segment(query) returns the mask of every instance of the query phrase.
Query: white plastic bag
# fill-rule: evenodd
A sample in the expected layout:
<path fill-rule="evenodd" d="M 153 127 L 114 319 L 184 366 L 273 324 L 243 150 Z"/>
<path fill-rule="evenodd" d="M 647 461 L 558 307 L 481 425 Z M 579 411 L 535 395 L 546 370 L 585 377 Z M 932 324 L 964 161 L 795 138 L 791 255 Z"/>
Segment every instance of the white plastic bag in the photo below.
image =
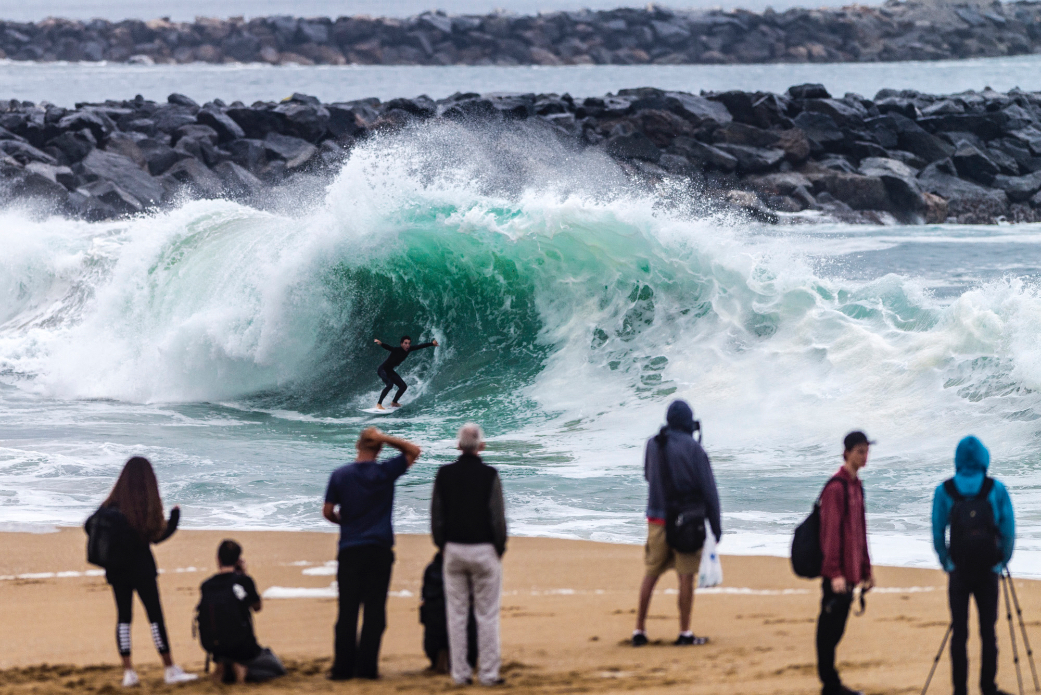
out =
<path fill-rule="evenodd" d="M 717 543 L 710 526 L 706 520 L 706 539 L 703 547 L 698 579 L 698 588 L 705 588 L 717 586 L 723 584 L 723 571 L 717 548 Z"/>

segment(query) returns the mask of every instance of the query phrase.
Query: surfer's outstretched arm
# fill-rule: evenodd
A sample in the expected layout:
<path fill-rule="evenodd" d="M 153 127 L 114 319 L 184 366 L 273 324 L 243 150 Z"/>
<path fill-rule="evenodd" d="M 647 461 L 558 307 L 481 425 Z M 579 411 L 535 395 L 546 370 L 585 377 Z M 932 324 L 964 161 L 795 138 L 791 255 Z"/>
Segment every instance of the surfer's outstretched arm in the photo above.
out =
<path fill-rule="evenodd" d="M 375 339 L 374 342 L 384 349 L 388 351 L 393 351 L 394 349 L 393 347 L 389 346 L 378 339 Z"/>
<path fill-rule="evenodd" d="M 411 351 L 432 347 L 436 347 L 440 345 L 436 339 L 430 342 L 418 344 L 411 347 Z"/>

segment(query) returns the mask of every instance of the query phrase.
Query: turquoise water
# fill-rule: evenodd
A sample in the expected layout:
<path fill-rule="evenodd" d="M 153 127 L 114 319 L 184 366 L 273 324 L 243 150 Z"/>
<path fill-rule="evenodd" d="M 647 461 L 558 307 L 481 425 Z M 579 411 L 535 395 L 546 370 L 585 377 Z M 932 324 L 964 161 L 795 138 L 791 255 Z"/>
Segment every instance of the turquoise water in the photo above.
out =
<path fill-rule="evenodd" d="M 723 552 L 781 553 L 826 476 L 838 467 L 842 435 L 858 426 L 879 440 L 865 474 L 874 557 L 883 562 L 930 565 L 928 514 L 932 487 L 948 475 L 957 439 L 973 432 L 992 448 L 995 473 L 1011 486 L 1022 532 L 1015 570 L 1041 575 L 1038 442 L 1041 380 L 1041 226 L 857 228 L 838 225 L 767 227 L 710 214 L 691 198 L 666 189 L 654 195 L 633 188 L 607 158 L 562 149 L 531 133 L 471 130 L 448 124 L 376 139 L 357 149 L 329 189 L 277 212 L 261 212 L 223 201 L 192 202 L 169 212 L 122 222 L 76 223 L 12 209 L 0 212 L 0 470 L 0 529 L 80 523 L 104 495 L 127 456 L 143 452 L 157 467 L 167 504 L 181 503 L 189 527 L 326 529 L 319 512 L 327 474 L 350 456 L 359 429 L 373 423 L 419 442 L 425 454 L 400 487 L 395 523 L 400 531 L 424 532 L 432 478 L 437 466 L 453 458 L 453 432 L 466 420 L 480 421 L 490 436 L 488 459 L 502 470 L 512 532 L 639 543 L 643 532 L 642 444 L 658 428 L 670 399 L 687 397 L 702 420 L 725 507 Z M 443 345 L 411 357 L 402 373 L 410 385 L 403 411 L 377 419 L 361 412 L 378 394 L 376 337 L 389 341 L 404 333 Z"/>

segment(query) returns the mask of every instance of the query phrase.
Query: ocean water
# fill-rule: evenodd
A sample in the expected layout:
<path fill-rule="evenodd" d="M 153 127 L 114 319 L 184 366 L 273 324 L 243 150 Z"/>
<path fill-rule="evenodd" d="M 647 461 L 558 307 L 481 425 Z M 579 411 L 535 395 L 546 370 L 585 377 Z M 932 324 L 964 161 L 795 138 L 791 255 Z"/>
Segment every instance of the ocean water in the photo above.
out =
<path fill-rule="evenodd" d="M 327 102 L 376 97 L 384 100 L 425 94 L 437 100 L 458 91 L 497 92 L 569 93 L 576 97 L 603 94 L 625 88 L 647 86 L 693 92 L 737 89 L 781 92 L 792 84 L 823 83 L 835 96 L 851 92 L 872 98 L 882 88 L 913 89 L 928 93 L 951 93 L 990 87 L 1003 92 L 1017 87 L 1029 91 L 1041 90 L 1041 56 L 1027 56 L 949 61 L 882 63 L 740 65 L 500 67 L 454 66 L 296 66 L 187 64 L 154 66 L 98 63 L 26 63 L 0 59 L 0 98 L 50 102 L 65 106 L 111 98 L 131 98 L 136 94 L 162 101 L 172 92 L 184 93 L 200 103 L 216 98 L 231 101 L 278 100 L 297 92 L 314 95 Z"/>
<path fill-rule="evenodd" d="M 483 14 L 500 11 L 522 14 L 535 14 L 540 12 L 612 9 L 634 5 L 617 0 L 221 0 L 217 2 L 201 0 L 185 0 L 175 3 L 158 3 L 153 0 L 50 0 L 44 3 L 28 3 L 11 0 L 0 0 L 0 18 L 21 21 L 37 21 L 52 16 L 83 19 L 100 18 L 115 20 L 130 18 L 148 20 L 166 15 L 175 21 L 190 21 L 199 16 L 212 17 L 291 15 L 309 17 L 331 17 L 360 15 L 406 17 L 433 10 L 440 10 L 453 14 Z M 795 0 L 678 0 L 664 5 L 676 9 L 740 8 L 760 11 L 769 6 L 779 10 L 806 5 Z M 820 6 L 841 6 L 841 3 L 821 3 Z M 877 0 L 861 4 L 880 4 Z"/>
<path fill-rule="evenodd" d="M 840 463 L 841 437 L 861 427 L 877 440 L 865 475 L 873 556 L 879 562 L 932 566 L 928 517 L 933 487 L 951 473 L 954 448 L 962 435 L 977 434 L 993 451 L 992 472 L 1011 488 L 1020 535 L 1013 571 L 1041 576 L 1041 285 L 1041 226 L 857 227 L 831 224 L 766 227 L 712 214 L 678 190 L 635 190 L 606 157 L 559 148 L 537 131 L 480 129 L 444 124 L 380 137 L 357 148 L 328 188 L 274 213 L 220 201 L 189 202 L 171 211 L 120 222 L 77 223 L 11 207 L 0 215 L 0 529 L 80 523 L 103 498 L 128 455 L 145 454 L 155 463 L 167 505 L 181 503 L 187 527 L 330 529 L 319 513 L 328 472 L 351 457 L 358 430 L 372 423 L 421 443 L 424 455 L 399 486 L 394 522 L 400 532 L 425 532 L 432 479 L 439 465 L 453 459 L 453 433 L 468 419 L 482 423 L 490 439 L 487 457 L 503 474 L 511 533 L 639 543 L 644 535 L 643 442 L 656 431 L 672 398 L 688 398 L 700 419 L 722 496 L 725 534 L 721 552 L 784 554 L 793 528 L 809 510 L 820 486 Z M 403 410 L 382 418 L 361 413 L 378 394 L 376 337 L 390 342 L 403 333 L 443 344 L 412 356 L 401 371 L 410 385 Z"/>

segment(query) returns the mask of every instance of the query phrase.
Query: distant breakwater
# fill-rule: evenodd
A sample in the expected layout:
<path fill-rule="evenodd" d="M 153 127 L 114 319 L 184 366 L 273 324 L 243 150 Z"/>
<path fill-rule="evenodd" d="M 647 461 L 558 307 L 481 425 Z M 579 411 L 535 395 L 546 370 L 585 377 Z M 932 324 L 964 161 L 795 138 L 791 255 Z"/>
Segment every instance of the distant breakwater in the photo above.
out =
<path fill-rule="evenodd" d="M 440 65 L 708 64 L 786 62 L 865 62 L 950 59 L 1030 54 L 1041 51 L 1041 3 L 1029 2 L 954 5 L 890 0 L 879 7 L 851 6 L 838 9 L 792 9 L 782 12 L 672 10 L 661 7 L 599 11 L 555 12 L 526 17 L 507 14 L 451 16 L 432 12 L 405 19 L 359 17 L 321 18 L 271 17 L 251 19 L 198 19 L 192 23 L 128 20 L 119 22 L 48 19 L 35 23 L 0 22 L 0 57 L 21 61 L 100 61 L 154 63 L 214 63 Z"/>
<path fill-rule="evenodd" d="M 884 90 L 872 99 L 850 94 L 835 99 L 822 85 L 794 85 L 782 94 L 734 91 L 696 95 L 641 87 L 601 97 L 574 98 L 567 94 L 457 95 L 436 102 L 424 97 L 325 104 L 299 93 L 279 103 L 225 104 L 219 100 L 200 105 L 182 95 L 171 95 L 166 104 L 141 99 L 77 105 L 75 109 L 13 101 L 0 103 L 0 202 L 30 201 L 67 216 L 91 220 L 111 219 L 174 205 L 186 198 L 229 198 L 262 208 L 314 189 L 338 172 L 352 148 L 376 134 L 449 122 L 502 129 L 524 128 L 539 138 L 555 138 L 562 147 L 602 153 L 608 166 L 619 166 L 637 186 L 659 187 L 707 209 L 732 209 L 764 222 L 836 220 L 854 223 L 1041 221 L 1041 93 L 984 91 L 942 96 Z"/>

